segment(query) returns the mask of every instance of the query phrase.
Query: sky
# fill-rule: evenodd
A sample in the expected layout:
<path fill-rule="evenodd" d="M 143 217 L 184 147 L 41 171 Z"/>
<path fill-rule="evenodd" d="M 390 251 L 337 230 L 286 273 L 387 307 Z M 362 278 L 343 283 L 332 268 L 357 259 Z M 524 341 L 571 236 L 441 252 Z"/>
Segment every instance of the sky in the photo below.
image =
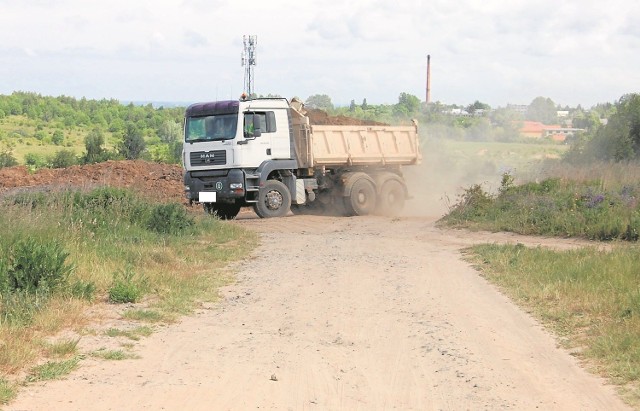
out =
<path fill-rule="evenodd" d="M 244 35 L 257 35 L 257 64 L 254 69 L 255 93 L 307 99 L 310 95 L 327 94 L 336 106 L 367 100 L 367 104 L 395 104 L 402 92 L 426 100 L 427 55 L 431 55 L 431 102 L 465 105 L 478 101 L 500 108 L 509 104 L 528 104 L 538 96 L 551 98 L 556 104 L 587 107 L 618 100 L 622 95 L 640 91 L 640 2 L 633 0 L 455 0 L 296 0 L 227 1 L 223 0 L 0 0 L 0 95 L 22 90 L 49 96 L 65 95 L 78 98 L 191 103 L 201 101 L 237 99 L 243 91 L 244 68 L 240 65 Z"/>

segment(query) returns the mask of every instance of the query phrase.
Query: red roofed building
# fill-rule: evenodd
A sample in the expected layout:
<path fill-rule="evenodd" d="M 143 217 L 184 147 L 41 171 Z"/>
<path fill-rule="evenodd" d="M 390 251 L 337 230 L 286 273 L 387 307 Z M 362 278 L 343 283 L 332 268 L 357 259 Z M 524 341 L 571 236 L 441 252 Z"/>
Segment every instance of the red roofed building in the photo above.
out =
<path fill-rule="evenodd" d="M 524 137 L 540 139 L 549 137 L 555 141 L 562 142 L 569 136 L 573 136 L 577 131 L 583 131 L 582 129 L 572 128 L 564 128 L 559 125 L 546 125 L 542 123 L 533 121 L 523 121 L 520 130 L 520 135 Z"/>

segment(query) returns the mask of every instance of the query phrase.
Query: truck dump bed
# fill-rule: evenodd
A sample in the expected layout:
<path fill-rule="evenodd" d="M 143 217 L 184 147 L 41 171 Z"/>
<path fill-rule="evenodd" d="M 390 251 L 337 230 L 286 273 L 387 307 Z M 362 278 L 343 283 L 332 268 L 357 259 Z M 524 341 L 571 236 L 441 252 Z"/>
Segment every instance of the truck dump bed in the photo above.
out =
<path fill-rule="evenodd" d="M 338 125 L 309 125 L 306 117 L 297 112 L 298 116 L 292 116 L 293 134 L 299 168 L 312 168 L 318 166 L 324 166 L 335 167 L 357 165 L 403 165 L 418 164 L 421 159 L 416 126 L 372 126 L 362 125 L 356 126 Z"/>

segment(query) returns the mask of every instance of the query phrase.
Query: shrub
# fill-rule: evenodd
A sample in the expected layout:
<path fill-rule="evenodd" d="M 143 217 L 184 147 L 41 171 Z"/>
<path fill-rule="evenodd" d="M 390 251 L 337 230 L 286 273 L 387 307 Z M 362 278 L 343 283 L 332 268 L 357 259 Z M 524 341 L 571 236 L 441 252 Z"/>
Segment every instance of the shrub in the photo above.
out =
<path fill-rule="evenodd" d="M 68 254 L 57 241 L 45 242 L 31 238 L 17 242 L 9 251 L 9 261 L 6 270 L 6 284 L 8 292 L 23 291 L 27 293 L 35 293 L 46 294 L 64 284 L 73 269 L 71 265 L 64 264 Z"/>
<path fill-rule="evenodd" d="M 62 131 L 60 130 L 55 130 L 53 134 L 51 139 L 53 144 L 58 145 L 62 145 L 62 144 L 64 141 L 64 135 Z"/>
<path fill-rule="evenodd" d="M 121 271 L 115 273 L 113 283 L 108 292 L 110 302 L 115 303 L 134 303 L 139 301 L 143 294 L 146 287 L 146 279 L 137 277 L 130 267 L 125 270 Z"/>
<path fill-rule="evenodd" d="M 77 163 L 77 159 L 73 151 L 69 150 L 59 150 L 55 155 L 52 160 L 52 164 L 53 168 L 64 168 L 69 167 Z"/>
<path fill-rule="evenodd" d="M 11 167 L 17 165 L 18 163 L 16 159 L 13 155 L 11 151 L 7 150 L 3 150 L 5 151 L 0 152 L 0 168 L 7 167 Z"/>
<path fill-rule="evenodd" d="M 152 211 L 147 225 L 149 229 L 161 234 L 179 234 L 184 232 L 195 225 L 193 217 L 189 215 L 183 206 L 177 203 L 170 203 L 168 204 L 160 204 L 155 206 Z"/>

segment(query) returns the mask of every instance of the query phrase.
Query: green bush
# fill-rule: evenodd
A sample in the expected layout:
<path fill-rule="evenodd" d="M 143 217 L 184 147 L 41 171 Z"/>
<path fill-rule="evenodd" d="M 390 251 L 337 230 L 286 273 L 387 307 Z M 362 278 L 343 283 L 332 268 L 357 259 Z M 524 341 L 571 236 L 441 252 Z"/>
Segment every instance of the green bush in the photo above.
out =
<path fill-rule="evenodd" d="M 157 204 L 152 210 L 148 222 L 147 227 L 151 230 L 161 234 L 179 234 L 183 233 L 195 225 L 193 217 L 189 215 L 183 206 L 177 203 Z"/>
<path fill-rule="evenodd" d="M 70 150 L 63 150 L 58 151 L 55 155 L 52 160 L 52 168 L 65 168 L 77 164 L 77 159 L 74 152 Z"/>
<path fill-rule="evenodd" d="M 23 291 L 27 293 L 34 293 L 47 294 L 66 282 L 69 274 L 73 271 L 73 266 L 65 263 L 68 254 L 57 241 L 46 242 L 31 238 L 19 241 L 10 248 L 5 280 L 6 291 L 12 292 L 17 291 Z"/>
<path fill-rule="evenodd" d="M 133 303 L 138 302 L 143 295 L 146 287 L 146 280 L 143 278 L 137 277 L 131 268 L 127 268 L 126 270 L 120 271 L 114 274 L 114 279 L 112 285 L 108 291 L 109 301 L 113 303 Z"/>
<path fill-rule="evenodd" d="M 3 150 L 5 151 L 0 152 L 0 168 L 7 167 L 11 167 L 17 165 L 18 163 L 11 151 L 7 150 Z"/>

